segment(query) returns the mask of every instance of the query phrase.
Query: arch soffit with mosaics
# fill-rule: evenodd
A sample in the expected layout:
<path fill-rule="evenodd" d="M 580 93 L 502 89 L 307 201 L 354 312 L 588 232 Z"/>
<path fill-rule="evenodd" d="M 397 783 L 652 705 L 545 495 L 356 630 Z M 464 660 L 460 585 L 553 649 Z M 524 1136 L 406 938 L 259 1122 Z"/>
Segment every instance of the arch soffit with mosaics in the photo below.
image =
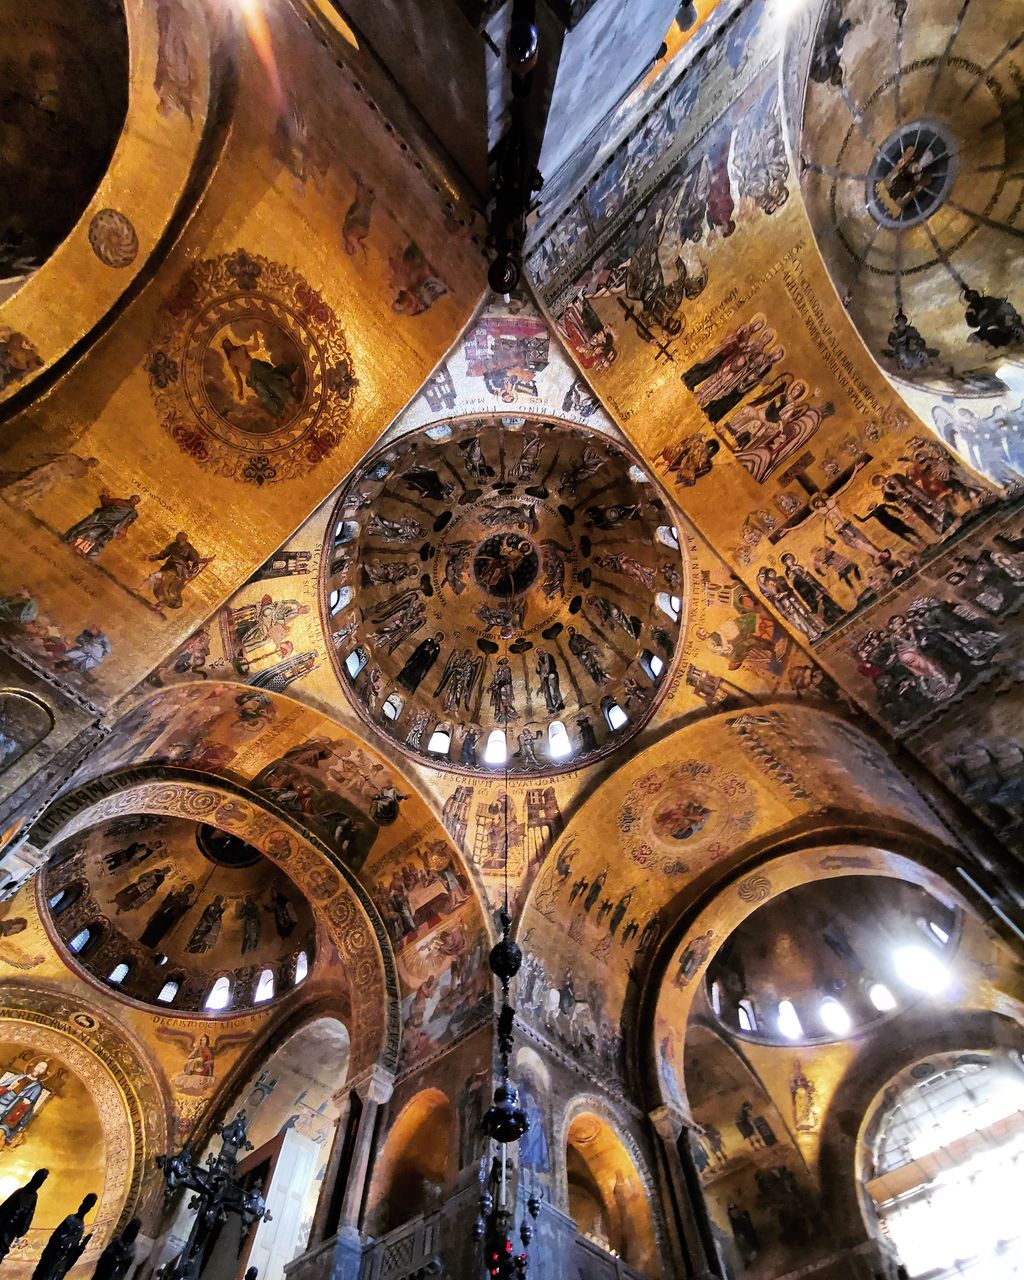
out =
<path fill-rule="evenodd" d="M 262 729 L 255 733 L 239 725 L 239 699 L 246 697 L 247 686 L 212 680 L 168 686 L 132 703 L 130 710 L 116 722 L 104 745 L 79 772 L 71 785 L 81 785 L 97 772 L 158 762 L 157 738 L 140 757 L 134 750 L 138 718 L 165 708 L 166 732 L 203 708 L 205 737 L 222 736 L 240 749 L 246 748 L 245 777 L 241 771 L 204 759 L 196 771 L 233 786 L 254 779 L 290 747 L 326 735 L 340 747 L 360 753 L 385 770 L 400 792 L 414 803 L 402 809 L 398 823 L 388 830 L 407 834 L 409 829 L 431 826 L 430 839 L 442 842 L 471 886 L 486 926 L 490 930 L 489 914 L 483 909 L 486 899 L 477 867 L 452 840 L 440 817 L 440 800 L 432 788 L 425 786 L 413 763 L 411 770 L 382 755 L 356 725 L 337 720 L 321 707 L 312 706 L 285 693 L 259 689 L 259 694 L 271 709 L 272 724 L 287 720 L 287 737 L 279 733 L 274 739 L 274 751 L 267 747 Z M 361 882 L 372 889 L 390 868 L 385 856 L 386 834 L 383 828 L 366 856 L 365 867 L 375 874 L 357 873 Z M 270 797 L 262 795 L 254 801 L 329 850 L 329 845 L 296 818 L 275 805 Z M 180 758 L 180 764 L 188 768 L 188 758 Z"/>
<path fill-rule="evenodd" d="M 634 755 L 576 805 L 533 880 L 517 928 L 554 982 L 559 966 L 572 965 L 578 980 L 592 944 L 565 951 L 566 924 L 576 924 L 579 905 L 568 902 L 571 884 L 609 872 L 601 893 L 614 899 L 637 882 L 631 909 L 642 931 L 644 920 L 655 922 L 654 934 L 635 956 L 622 946 L 609 949 L 602 979 L 606 1005 L 623 1005 L 631 976 L 648 992 L 667 936 L 678 937 L 695 905 L 706 902 L 747 868 L 749 893 L 759 893 L 761 871 L 752 868 L 783 849 L 877 846 L 906 851 L 906 867 L 933 865 L 940 879 L 951 873 L 955 841 L 910 783 L 883 756 L 873 740 L 836 715 L 794 704 L 770 704 L 747 711 L 722 713 L 693 722 Z M 653 850 L 646 844 L 651 813 L 672 788 L 699 796 L 709 812 L 707 823 L 669 852 Z M 806 790 L 782 757 L 764 759 L 761 741 L 748 735 L 741 751 L 737 744 L 750 725 L 773 727 L 775 716 L 781 725 L 800 728 L 803 738 L 790 746 L 790 757 L 813 758 L 821 743 L 837 751 L 830 761 L 817 758 L 818 790 Z M 643 1012 L 626 1034 L 628 1053 L 638 1045 L 637 1032 L 647 1015 Z M 807 877 L 823 876 L 817 867 Z"/>
<path fill-rule="evenodd" d="M 97 1239 L 116 1231 L 154 1195 L 153 1155 L 166 1149 L 168 1134 L 166 1096 L 159 1072 L 142 1043 L 116 1018 L 105 1013 L 101 1019 L 85 1009 L 69 1007 L 67 992 L 45 984 L 6 984 L 0 1006 L 0 1023 L 42 1053 L 51 1052 L 78 1074 L 93 1095 L 103 1126 L 107 1155 L 107 1175 L 97 1209 L 95 1231 Z"/>
<path fill-rule="evenodd" d="M 245 1101 L 242 1090 L 253 1075 L 258 1064 L 267 1064 L 280 1052 L 286 1050 L 292 1040 L 321 1019 L 332 1019 L 342 1024 L 347 1031 L 351 1025 L 351 1013 L 337 993 L 319 992 L 292 1005 L 286 1006 L 263 1027 L 257 1028 L 248 1045 L 232 1064 L 196 1122 L 190 1141 L 193 1147 L 200 1150 L 211 1138 L 217 1127 L 228 1121 Z M 348 1063 L 337 1081 L 337 1091 L 342 1090 L 348 1084 L 358 1084 Z M 197 1018 L 194 1022 L 198 1031 L 202 1020 Z"/>
<path fill-rule="evenodd" d="M 32 838 L 46 848 L 113 817 L 152 813 L 208 822 L 249 842 L 283 870 L 309 898 L 340 957 L 352 1011 L 347 1021 L 351 1039 L 351 1074 L 359 1074 L 377 1063 L 394 1072 L 398 1062 L 401 1017 L 396 963 L 389 939 L 375 907 L 364 888 L 312 833 L 302 832 L 290 819 L 269 809 L 242 788 L 199 777 L 174 777 L 176 771 L 158 768 L 128 769 L 92 779 L 87 785 L 63 795 L 43 813 L 33 829 Z M 327 866 L 334 877 L 329 894 L 325 894 L 322 873 Z"/>
<path fill-rule="evenodd" d="M 649 1202 L 655 1204 L 656 1184 L 646 1156 L 632 1133 L 623 1126 L 620 1111 L 605 1098 L 595 1093 L 580 1093 L 572 1096 L 561 1111 L 554 1134 L 554 1161 L 555 1171 L 554 1184 L 557 1189 L 563 1209 L 568 1210 L 568 1192 L 567 1150 L 571 1126 L 579 1116 L 591 1113 L 608 1128 L 613 1136 L 621 1145 L 631 1161 Z"/>
<path fill-rule="evenodd" d="M 90 200 L 65 238 L 31 276 L 0 305 L 0 327 L 27 338 L 32 351 L 31 367 L 0 390 L 0 400 L 24 401 L 27 388 L 75 350 L 145 275 L 181 213 L 181 201 L 192 188 L 209 140 L 208 122 L 217 87 L 217 61 L 214 46 L 226 33 L 211 30 L 208 11 L 196 0 L 181 0 L 175 5 L 123 5 L 127 33 L 129 77 L 126 114 L 110 161 Z M 188 83 L 168 72 L 168 59 L 180 58 L 179 45 L 187 58 Z M 74 307 L 66 306 L 68 281 L 88 280 L 88 289 L 77 288 Z M 45 329 L 38 327 L 38 316 L 48 317 Z"/>

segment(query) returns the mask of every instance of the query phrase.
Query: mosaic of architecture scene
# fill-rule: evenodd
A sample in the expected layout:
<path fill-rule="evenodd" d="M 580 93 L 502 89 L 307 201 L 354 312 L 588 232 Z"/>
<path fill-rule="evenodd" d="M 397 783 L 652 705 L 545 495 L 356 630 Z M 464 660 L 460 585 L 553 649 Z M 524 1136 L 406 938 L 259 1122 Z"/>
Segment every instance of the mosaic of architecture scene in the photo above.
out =
<path fill-rule="evenodd" d="M 0 3 L 0 948 L 0 1280 L 1008 1280 L 1024 1271 L 1024 274 L 1024 0 L 44 0 Z"/>

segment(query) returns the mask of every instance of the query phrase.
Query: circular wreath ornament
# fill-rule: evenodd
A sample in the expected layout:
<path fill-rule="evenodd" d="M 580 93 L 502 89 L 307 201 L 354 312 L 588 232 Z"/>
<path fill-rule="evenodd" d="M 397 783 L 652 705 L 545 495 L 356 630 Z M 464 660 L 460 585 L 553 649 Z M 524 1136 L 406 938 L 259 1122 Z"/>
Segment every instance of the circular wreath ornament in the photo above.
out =
<path fill-rule="evenodd" d="M 116 269 L 122 269 L 131 265 L 138 255 L 139 245 L 137 234 L 130 220 L 117 210 L 105 208 L 98 211 L 91 220 L 88 232 L 89 242 L 96 256 L 104 265 Z"/>
<path fill-rule="evenodd" d="M 338 317 L 317 291 L 292 269 L 241 249 L 195 264 L 163 307 L 156 340 L 145 365 L 161 422 L 180 448 L 204 468 L 223 476 L 260 486 L 306 474 L 339 444 L 350 415 L 358 382 Z"/>

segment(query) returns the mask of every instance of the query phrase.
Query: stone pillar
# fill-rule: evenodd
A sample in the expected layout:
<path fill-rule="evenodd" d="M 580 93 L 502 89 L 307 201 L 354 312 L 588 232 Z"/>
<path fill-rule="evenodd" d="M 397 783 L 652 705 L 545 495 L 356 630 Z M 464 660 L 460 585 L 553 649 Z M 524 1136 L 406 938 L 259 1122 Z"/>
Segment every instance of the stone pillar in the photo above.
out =
<path fill-rule="evenodd" d="M 362 1103 L 355 1134 L 344 1194 L 342 1200 L 338 1235 L 358 1238 L 377 1115 L 381 1105 L 390 1099 L 394 1083 L 393 1074 L 376 1065 L 365 1078 L 353 1087 Z"/>
<path fill-rule="evenodd" d="M 677 1229 L 678 1241 L 687 1276 L 692 1280 L 709 1280 L 722 1274 L 713 1247 L 710 1223 L 699 1187 L 687 1174 L 685 1160 L 688 1155 L 692 1172 L 696 1173 L 691 1156 L 681 1148 L 679 1140 L 687 1125 L 686 1116 L 679 1110 L 669 1106 L 662 1106 L 651 1112 L 649 1118 L 658 1138 L 662 1159 L 659 1163 L 667 1176 L 667 1203 L 669 1223 Z"/>
<path fill-rule="evenodd" d="M 347 1085 L 333 1096 L 339 1110 L 331 1146 L 306 1250 L 312 1250 L 333 1233 L 334 1224 L 331 1220 L 332 1205 L 341 1193 L 338 1183 L 348 1132 L 352 1108 L 351 1090 Z"/>

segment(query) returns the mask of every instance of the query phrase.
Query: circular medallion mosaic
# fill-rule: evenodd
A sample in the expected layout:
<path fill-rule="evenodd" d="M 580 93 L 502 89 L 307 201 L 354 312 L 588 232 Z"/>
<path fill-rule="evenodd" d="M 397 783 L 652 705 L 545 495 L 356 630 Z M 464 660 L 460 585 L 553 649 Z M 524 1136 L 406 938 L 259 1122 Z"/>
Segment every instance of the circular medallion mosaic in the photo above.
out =
<path fill-rule="evenodd" d="M 739 845 L 752 829 L 755 821 L 754 801 L 747 783 L 739 774 L 729 773 L 705 761 L 690 760 L 655 767 L 638 778 L 630 788 L 620 808 L 617 821 L 622 853 L 636 864 L 671 875 L 694 871 L 697 865 L 715 861 Z"/>
<path fill-rule="evenodd" d="M 342 329 L 334 312 L 304 279 L 288 268 L 242 250 L 196 264 L 163 308 L 163 322 L 146 365 L 154 398 L 164 426 L 179 446 L 207 470 L 259 485 L 305 474 L 335 448 L 344 433 L 358 386 Z"/>

